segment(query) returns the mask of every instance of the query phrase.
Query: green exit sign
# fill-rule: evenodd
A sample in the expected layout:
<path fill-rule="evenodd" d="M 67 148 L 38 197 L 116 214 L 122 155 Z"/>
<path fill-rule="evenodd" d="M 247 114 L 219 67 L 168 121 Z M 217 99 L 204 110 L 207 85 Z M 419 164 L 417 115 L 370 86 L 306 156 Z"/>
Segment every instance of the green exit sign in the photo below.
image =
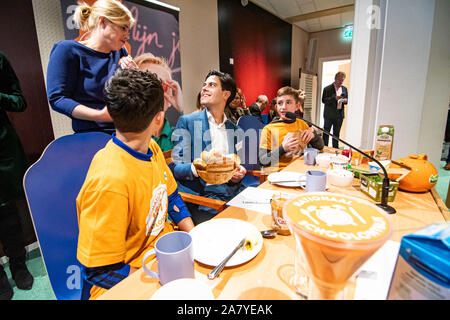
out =
<path fill-rule="evenodd" d="M 352 38 L 353 30 L 353 25 L 348 25 L 350 26 L 346 26 L 344 30 L 343 37 L 345 39 L 350 39 Z"/>

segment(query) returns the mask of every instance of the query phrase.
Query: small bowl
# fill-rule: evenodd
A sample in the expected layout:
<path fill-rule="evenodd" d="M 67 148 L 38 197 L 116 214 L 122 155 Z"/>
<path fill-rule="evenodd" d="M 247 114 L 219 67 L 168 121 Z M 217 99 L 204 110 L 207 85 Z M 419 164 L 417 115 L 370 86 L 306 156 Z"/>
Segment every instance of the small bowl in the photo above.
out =
<path fill-rule="evenodd" d="M 347 157 L 342 155 L 336 155 L 332 157 L 331 158 L 332 169 L 346 169 L 348 164 L 350 161 L 351 160 Z"/>
<path fill-rule="evenodd" d="M 316 156 L 315 160 L 319 167 L 321 167 L 328 168 L 330 164 L 331 160 L 331 157 L 334 155 L 330 153 L 320 153 Z"/>
<path fill-rule="evenodd" d="M 327 181 L 331 184 L 335 186 L 346 187 L 351 185 L 354 177 L 353 173 L 347 170 L 341 169 L 333 169 L 327 171 Z"/>

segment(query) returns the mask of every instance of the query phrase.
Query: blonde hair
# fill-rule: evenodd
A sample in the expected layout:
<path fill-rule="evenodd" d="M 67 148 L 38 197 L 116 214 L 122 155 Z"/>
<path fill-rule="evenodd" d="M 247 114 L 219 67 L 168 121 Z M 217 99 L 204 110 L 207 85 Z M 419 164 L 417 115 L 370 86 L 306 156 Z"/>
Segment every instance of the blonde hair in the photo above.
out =
<path fill-rule="evenodd" d="M 344 76 L 342 77 L 346 78 L 346 73 L 342 71 L 340 71 L 335 74 L 335 79 L 339 76 Z"/>
<path fill-rule="evenodd" d="M 92 30 L 99 24 L 99 17 L 103 17 L 115 24 L 122 26 L 128 25 L 131 27 L 135 22 L 129 9 L 117 0 L 98 0 L 91 6 L 83 2 L 77 6 L 74 16 L 74 20 L 80 27 L 81 31 L 85 31 L 87 32 Z"/>
<path fill-rule="evenodd" d="M 287 86 L 280 88 L 277 92 L 277 97 L 280 97 L 284 95 L 290 95 L 294 97 L 296 103 L 300 103 L 302 102 L 302 98 L 301 100 L 300 96 L 303 91 L 304 90 L 297 90 L 289 86 Z"/>
<path fill-rule="evenodd" d="M 171 70 L 167 63 L 166 59 L 162 57 L 155 57 L 153 54 L 149 53 L 144 53 L 133 59 L 140 69 L 144 63 L 148 63 L 152 64 L 159 65 L 167 69 L 171 75 Z"/>

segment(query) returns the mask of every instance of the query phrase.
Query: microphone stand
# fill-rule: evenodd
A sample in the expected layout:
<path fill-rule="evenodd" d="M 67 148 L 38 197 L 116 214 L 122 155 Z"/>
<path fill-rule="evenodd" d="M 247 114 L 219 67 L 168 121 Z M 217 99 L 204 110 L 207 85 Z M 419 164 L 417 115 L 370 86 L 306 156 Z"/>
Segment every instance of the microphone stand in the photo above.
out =
<path fill-rule="evenodd" d="M 381 198 L 381 203 L 377 203 L 376 205 L 381 208 L 389 214 L 397 213 L 396 211 L 392 206 L 388 205 L 389 186 L 390 182 L 387 172 L 384 166 L 376 159 L 368 154 L 353 146 L 347 142 L 337 137 L 329 132 L 305 119 L 301 119 L 304 121 L 310 126 L 314 126 L 324 133 L 333 138 L 341 142 L 351 148 L 362 154 L 373 161 L 378 164 L 383 171 L 384 178 L 383 178 Z M 295 113 L 287 112 L 286 117 L 292 120 L 296 119 Z"/>

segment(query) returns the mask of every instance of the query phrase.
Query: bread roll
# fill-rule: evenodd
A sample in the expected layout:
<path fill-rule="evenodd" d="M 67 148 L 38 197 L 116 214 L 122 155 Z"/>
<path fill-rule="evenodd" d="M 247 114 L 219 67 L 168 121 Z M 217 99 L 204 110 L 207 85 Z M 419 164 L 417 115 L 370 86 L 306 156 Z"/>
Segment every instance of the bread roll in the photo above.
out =
<path fill-rule="evenodd" d="M 304 131 L 300 129 L 293 133 L 293 135 L 294 137 L 299 140 L 299 146 L 301 150 L 305 149 L 307 145 L 308 144 L 303 141 L 302 141 L 301 137 Z"/>
<path fill-rule="evenodd" d="M 203 160 L 199 158 L 198 158 L 193 161 L 193 163 L 194 167 L 198 170 L 206 170 L 207 166 L 207 163 Z"/>
<path fill-rule="evenodd" d="M 223 172 L 232 171 L 240 166 L 240 158 L 235 154 L 222 155 L 220 151 L 216 149 L 212 149 L 209 151 L 201 151 L 201 158 L 195 159 L 193 163 L 196 169 L 203 170 L 209 172 Z"/>

